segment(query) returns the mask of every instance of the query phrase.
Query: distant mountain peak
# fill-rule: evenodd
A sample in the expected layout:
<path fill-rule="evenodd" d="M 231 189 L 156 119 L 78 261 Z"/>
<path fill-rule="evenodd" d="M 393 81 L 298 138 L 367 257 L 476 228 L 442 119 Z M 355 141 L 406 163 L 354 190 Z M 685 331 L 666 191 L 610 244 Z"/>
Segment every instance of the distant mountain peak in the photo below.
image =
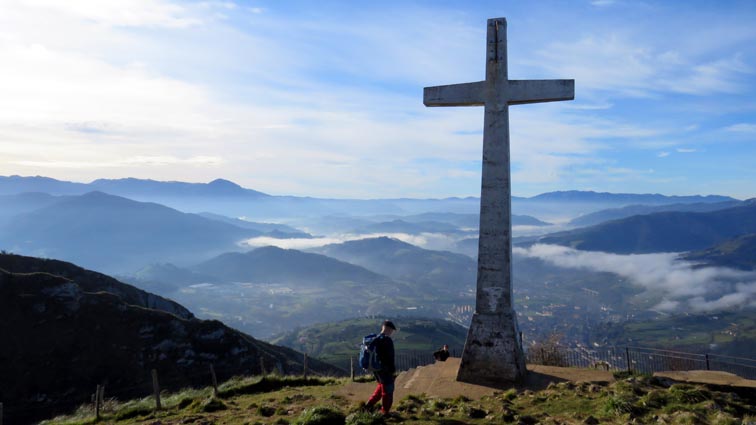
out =
<path fill-rule="evenodd" d="M 659 203 L 682 202 L 714 202 L 732 201 L 737 200 L 727 196 L 711 195 L 693 195 L 685 196 L 675 195 L 669 196 L 656 193 L 652 194 L 616 193 L 573 190 L 559 191 L 549 192 L 534 196 L 527 199 L 545 201 L 599 202 L 617 202 L 650 203 L 655 204 Z"/>
<path fill-rule="evenodd" d="M 208 183 L 208 185 L 219 187 L 231 187 L 240 189 L 244 189 L 241 186 L 231 181 L 225 179 L 219 178 Z"/>

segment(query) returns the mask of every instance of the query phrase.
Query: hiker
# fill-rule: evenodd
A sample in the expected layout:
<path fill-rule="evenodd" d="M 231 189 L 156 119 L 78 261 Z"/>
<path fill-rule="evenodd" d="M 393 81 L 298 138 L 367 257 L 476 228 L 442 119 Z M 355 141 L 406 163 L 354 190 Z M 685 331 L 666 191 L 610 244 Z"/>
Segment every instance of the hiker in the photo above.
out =
<path fill-rule="evenodd" d="M 450 355 L 449 351 L 448 346 L 447 344 L 444 344 L 441 348 L 433 353 L 433 356 L 436 361 L 440 361 L 442 362 L 446 361 L 449 357 Z"/>
<path fill-rule="evenodd" d="M 376 352 L 382 368 L 378 371 L 374 372 L 377 382 L 376 390 L 366 403 L 367 409 L 372 409 L 380 399 L 382 403 L 381 410 L 382 415 L 388 415 L 393 402 L 394 382 L 395 365 L 394 356 L 394 345 L 391 336 L 396 330 L 395 326 L 391 321 L 387 320 L 382 323 L 381 333 L 376 341 Z"/>

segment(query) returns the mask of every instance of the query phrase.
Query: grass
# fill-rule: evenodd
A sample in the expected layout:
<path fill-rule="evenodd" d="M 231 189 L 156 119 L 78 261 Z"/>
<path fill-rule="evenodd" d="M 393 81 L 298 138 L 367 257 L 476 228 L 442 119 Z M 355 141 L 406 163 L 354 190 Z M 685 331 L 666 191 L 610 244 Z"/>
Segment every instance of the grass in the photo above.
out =
<path fill-rule="evenodd" d="M 592 422 L 591 417 L 602 424 L 657 423 L 725 425 L 756 422 L 756 409 L 754 397 L 700 385 L 670 384 L 655 378 L 639 375 L 623 375 L 614 383 L 585 383 L 561 382 L 539 391 L 506 390 L 474 401 L 462 395 L 454 398 L 441 398 L 420 394 L 410 395 L 394 402 L 397 416 L 386 418 L 366 410 L 363 403 L 357 404 L 335 394 L 349 381 L 345 379 L 266 376 L 254 378 L 234 378 L 222 384 L 218 396 L 214 397 L 211 389 L 190 389 L 162 396 L 162 411 L 154 412 L 154 402 L 151 397 L 123 402 L 108 399 L 103 410 L 101 423 L 125 424 L 188 423 L 307 425 L 328 424 L 338 425 L 431 424 L 475 424 L 508 423 L 579 424 Z M 43 422 L 48 425 L 95 424 L 90 406 L 83 406 L 71 415 Z"/>

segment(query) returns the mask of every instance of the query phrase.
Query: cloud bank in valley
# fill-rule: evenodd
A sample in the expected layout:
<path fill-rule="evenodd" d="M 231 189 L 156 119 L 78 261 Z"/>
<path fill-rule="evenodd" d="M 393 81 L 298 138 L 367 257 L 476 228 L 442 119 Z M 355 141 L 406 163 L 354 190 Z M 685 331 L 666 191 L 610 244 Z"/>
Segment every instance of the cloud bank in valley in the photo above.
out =
<path fill-rule="evenodd" d="M 756 308 L 756 273 L 718 267 L 698 267 L 693 263 L 678 260 L 678 254 L 674 253 L 622 255 L 600 252 L 589 252 L 556 245 L 537 244 L 527 248 L 514 248 L 515 254 L 541 259 L 559 267 L 583 269 L 592 271 L 614 273 L 628 279 L 632 283 L 643 287 L 648 290 L 661 292 L 663 298 L 653 309 L 668 312 L 682 311 L 705 312 L 734 308 Z"/>
<path fill-rule="evenodd" d="M 450 250 L 459 239 L 440 233 L 424 233 L 418 234 L 396 233 L 382 233 L 359 234 L 351 233 L 340 234 L 325 237 L 307 238 L 279 239 L 265 236 L 252 238 L 241 242 L 242 246 L 254 248 L 266 246 L 274 246 L 285 249 L 296 249 L 301 250 L 315 248 L 330 244 L 336 244 L 351 241 L 371 238 L 386 237 L 397 239 L 404 242 L 427 249 L 438 250 Z"/>

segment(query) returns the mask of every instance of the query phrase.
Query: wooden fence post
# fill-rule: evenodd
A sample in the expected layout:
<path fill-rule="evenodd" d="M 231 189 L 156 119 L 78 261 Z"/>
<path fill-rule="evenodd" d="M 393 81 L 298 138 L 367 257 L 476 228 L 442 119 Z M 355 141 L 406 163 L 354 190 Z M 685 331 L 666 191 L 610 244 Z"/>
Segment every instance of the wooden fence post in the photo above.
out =
<path fill-rule="evenodd" d="M 98 397 L 99 397 L 99 404 L 101 409 L 105 409 L 104 400 L 105 385 L 104 384 L 100 386 L 100 389 Z"/>
<path fill-rule="evenodd" d="M 261 372 L 260 372 L 263 377 L 264 375 L 265 377 L 266 373 L 264 365 L 264 361 L 262 357 L 260 357 L 260 368 Z"/>
<path fill-rule="evenodd" d="M 308 377 L 308 357 L 307 353 L 304 353 L 303 366 L 303 376 L 306 381 Z"/>
<path fill-rule="evenodd" d="M 355 379 L 354 361 L 354 357 L 350 357 L 350 377 L 353 382 Z"/>
<path fill-rule="evenodd" d="M 218 397 L 218 388 L 217 379 L 213 364 L 210 364 L 210 370 L 213 388 L 213 393 L 214 397 Z"/>
<path fill-rule="evenodd" d="M 710 370 L 710 366 L 709 355 L 708 353 L 705 354 L 706 366 L 706 370 Z"/>
<path fill-rule="evenodd" d="M 153 390 L 155 399 L 156 406 L 155 409 L 156 411 L 161 410 L 160 391 L 159 383 L 158 378 L 158 374 L 156 369 L 152 369 L 151 373 L 152 373 Z"/>
<path fill-rule="evenodd" d="M 100 396 L 99 398 L 100 390 L 100 385 L 96 385 L 95 398 L 95 416 L 96 420 L 100 420 Z"/>
<path fill-rule="evenodd" d="M 628 347 L 625 348 L 626 360 L 627 368 L 627 372 L 631 372 L 632 371 L 630 358 L 629 349 Z"/>

